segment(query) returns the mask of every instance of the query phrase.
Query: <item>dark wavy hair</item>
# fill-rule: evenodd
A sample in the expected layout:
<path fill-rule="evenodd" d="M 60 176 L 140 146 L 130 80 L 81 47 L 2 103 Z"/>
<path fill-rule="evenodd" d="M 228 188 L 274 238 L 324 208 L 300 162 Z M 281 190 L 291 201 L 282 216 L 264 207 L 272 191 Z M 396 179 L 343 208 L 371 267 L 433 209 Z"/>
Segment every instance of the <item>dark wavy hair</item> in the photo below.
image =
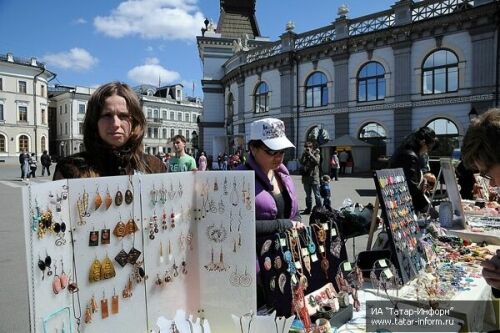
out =
<path fill-rule="evenodd" d="M 416 132 L 412 133 L 405 138 L 401 146 L 402 148 L 406 149 L 410 149 L 417 153 L 419 152 L 422 147 L 424 143 L 428 145 L 430 150 L 438 146 L 438 140 L 435 133 L 431 128 L 427 127 L 420 127 Z"/>
<path fill-rule="evenodd" d="M 142 143 L 144 136 L 146 124 L 146 120 L 136 93 L 132 90 L 130 86 L 124 83 L 115 81 L 102 85 L 90 96 L 84 121 L 84 142 L 85 150 L 92 156 L 102 155 L 104 151 L 112 150 L 112 147 L 105 143 L 99 135 L 97 122 L 98 123 L 106 99 L 111 96 L 118 95 L 125 99 L 130 116 L 131 126 L 131 132 L 128 140 L 123 147 L 119 147 L 121 151 L 125 151 L 130 157 L 130 166 L 135 169 L 141 171 L 148 171 L 148 167 L 144 162 L 142 158 L 143 152 L 143 147 Z"/>

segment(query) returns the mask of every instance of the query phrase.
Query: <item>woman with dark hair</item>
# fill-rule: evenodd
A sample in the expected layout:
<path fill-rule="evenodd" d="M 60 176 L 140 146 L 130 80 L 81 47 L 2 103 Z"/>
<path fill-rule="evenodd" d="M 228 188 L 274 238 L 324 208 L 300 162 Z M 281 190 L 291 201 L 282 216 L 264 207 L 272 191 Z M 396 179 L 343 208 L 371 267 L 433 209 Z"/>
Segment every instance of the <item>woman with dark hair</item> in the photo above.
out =
<path fill-rule="evenodd" d="M 424 213 L 428 210 L 430 203 L 429 199 L 424 195 L 424 179 L 421 168 L 421 157 L 429 152 L 435 147 L 438 142 L 434 131 L 427 127 L 422 127 L 417 131 L 409 135 L 395 152 L 389 162 L 390 168 L 402 168 L 404 172 L 406 180 L 408 184 L 414 207 L 417 212 Z M 431 215 L 436 215 L 435 210 L 431 209 Z"/>
<path fill-rule="evenodd" d="M 99 177 L 103 176 L 130 175 L 137 172 L 144 173 L 154 173 L 165 172 L 165 166 L 157 157 L 143 153 L 143 143 L 146 121 L 136 93 L 127 84 L 118 82 L 112 82 L 101 86 L 92 94 L 89 100 L 83 126 L 84 130 L 84 141 L 85 151 L 70 156 L 59 161 L 52 179 Z"/>

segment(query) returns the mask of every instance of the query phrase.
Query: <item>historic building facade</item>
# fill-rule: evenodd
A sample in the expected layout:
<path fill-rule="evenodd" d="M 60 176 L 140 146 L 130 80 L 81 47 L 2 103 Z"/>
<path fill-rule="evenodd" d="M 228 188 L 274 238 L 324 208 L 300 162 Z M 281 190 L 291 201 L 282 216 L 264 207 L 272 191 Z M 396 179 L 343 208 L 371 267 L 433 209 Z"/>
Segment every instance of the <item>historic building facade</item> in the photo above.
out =
<path fill-rule="evenodd" d="M 255 18 L 255 1 L 233 1 L 221 0 L 221 14 L 217 27 L 208 22 L 197 39 L 200 56 L 204 64 L 203 71 L 204 110 L 200 128 L 200 139 L 207 154 L 217 154 L 220 149 L 230 149 L 237 141 L 230 138 L 244 138 L 249 132 L 249 122 L 262 117 L 279 117 L 286 123 L 288 135 L 297 147 L 296 151 L 287 156 L 288 161 L 301 155 L 304 141 L 308 138 L 315 138 L 320 129 L 329 133 L 330 141 L 346 135 L 373 144 L 372 162 L 382 155 L 390 155 L 407 134 L 422 126 L 429 126 L 436 130 L 442 143 L 438 151 L 432 153 L 437 156 L 448 155 L 453 148 L 458 147 L 472 117 L 499 103 L 499 38 L 500 2 L 493 0 L 474 1 L 438 0 L 415 2 L 408 0 L 398 1 L 385 11 L 354 19 L 347 18 L 348 8 L 339 8 L 338 17 L 331 25 L 302 33 L 295 33 L 292 21 L 287 24 L 284 32 L 276 42 L 262 39 Z"/>
<path fill-rule="evenodd" d="M 49 147 L 48 98 L 47 88 L 50 80 L 56 76 L 45 68 L 45 64 L 38 62 L 35 58 L 27 59 L 15 57 L 11 54 L 0 55 L 0 160 L 9 161 L 16 161 L 22 148 L 38 155 Z"/>

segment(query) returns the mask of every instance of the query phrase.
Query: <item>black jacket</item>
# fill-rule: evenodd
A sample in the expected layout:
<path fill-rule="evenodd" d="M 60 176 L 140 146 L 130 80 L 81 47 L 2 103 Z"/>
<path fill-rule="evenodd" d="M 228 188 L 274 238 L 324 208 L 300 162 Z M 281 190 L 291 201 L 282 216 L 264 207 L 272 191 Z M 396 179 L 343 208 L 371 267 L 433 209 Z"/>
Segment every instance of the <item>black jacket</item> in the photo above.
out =
<path fill-rule="evenodd" d="M 419 187 L 422 177 L 420 159 L 418 155 L 412 150 L 407 148 L 403 148 L 397 150 L 390 160 L 389 164 L 391 168 L 401 168 L 403 169 L 415 210 L 418 212 L 425 212 L 429 203 L 429 202 Z"/>

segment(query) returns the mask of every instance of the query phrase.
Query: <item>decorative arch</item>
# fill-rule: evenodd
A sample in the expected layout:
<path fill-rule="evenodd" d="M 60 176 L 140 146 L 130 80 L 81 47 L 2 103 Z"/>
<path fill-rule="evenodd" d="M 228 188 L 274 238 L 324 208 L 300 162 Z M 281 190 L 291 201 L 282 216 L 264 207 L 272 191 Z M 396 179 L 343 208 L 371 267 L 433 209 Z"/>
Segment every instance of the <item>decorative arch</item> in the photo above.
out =
<path fill-rule="evenodd" d="M 459 128 L 453 121 L 446 117 L 435 117 L 424 125 L 434 130 L 439 141 L 439 145 L 436 146 L 430 153 L 431 156 L 443 156 L 450 157 L 453 149 L 459 148 L 460 143 L 459 138 L 460 137 Z"/>
<path fill-rule="evenodd" d="M 385 75 L 386 71 L 383 65 L 376 61 L 370 61 L 363 64 L 359 69 L 356 76 L 357 84 L 357 98 L 358 102 L 364 102 L 384 100 L 386 95 L 386 84 Z"/>
<path fill-rule="evenodd" d="M 256 84 L 254 91 L 254 112 L 257 113 L 262 113 L 270 111 L 270 91 L 269 86 L 265 81 L 261 81 Z"/>
<path fill-rule="evenodd" d="M 26 151 L 30 151 L 30 139 L 29 135 L 25 134 L 18 134 L 16 138 L 17 151 L 20 152 L 22 148 L 23 149 L 26 149 Z"/>
<path fill-rule="evenodd" d="M 8 151 L 8 144 L 7 135 L 4 135 L 6 134 L 0 132 L 0 153 L 7 153 Z"/>
<path fill-rule="evenodd" d="M 305 108 L 316 107 L 327 106 L 329 98 L 328 97 L 328 77 L 324 72 L 320 71 L 315 71 L 310 73 L 306 79 L 304 84 L 305 88 Z"/>
<path fill-rule="evenodd" d="M 387 141 L 388 137 L 386 128 L 378 122 L 374 121 L 367 121 L 361 125 L 359 129 L 357 134 L 357 138 L 367 143 L 372 144 L 372 155 L 371 153 L 372 166 L 377 161 L 379 157 L 386 155 L 387 149 Z"/>

